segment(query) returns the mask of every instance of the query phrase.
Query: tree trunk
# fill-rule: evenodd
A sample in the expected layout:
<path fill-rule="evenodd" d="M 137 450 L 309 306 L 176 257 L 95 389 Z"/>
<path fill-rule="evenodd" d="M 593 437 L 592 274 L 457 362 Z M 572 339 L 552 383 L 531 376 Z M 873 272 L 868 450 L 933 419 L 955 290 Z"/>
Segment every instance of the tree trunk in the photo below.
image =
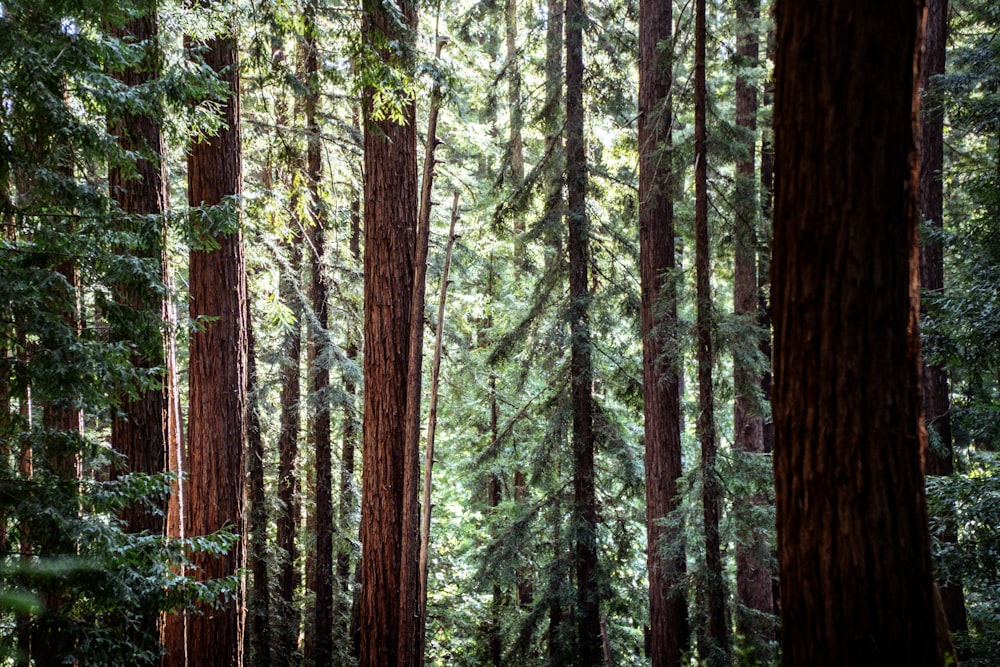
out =
<path fill-rule="evenodd" d="M 699 658 L 710 665 L 725 665 L 729 660 L 729 635 L 726 619 L 726 594 L 721 555 L 721 541 L 719 529 L 721 501 L 721 489 L 716 468 L 717 448 L 713 379 L 714 352 L 708 207 L 706 133 L 707 105 L 705 64 L 706 56 L 706 31 L 705 0 L 696 0 L 695 53 L 695 190 L 697 339 L 699 410 L 696 428 L 701 451 L 702 495 L 705 542 L 705 586 L 707 610 L 706 634 L 707 646 L 699 646 Z"/>
<path fill-rule="evenodd" d="M 150 116 L 129 114 L 113 123 L 110 128 L 125 151 L 150 151 L 159 157 L 157 162 L 139 158 L 135 164 L 136 174 L 130 177 L 117 168 L 110 169 L 109 190 L 123 212 L 135 217 L 127 222 L 128 228 L 139 236 L 138 254 L 145 259 L 152 259 L 160 263 L 162 277 L 165 260 L 165 226 L 161 217 L 168 207 L 163 158 L 165 148 L 158 121 Z M 161 386 L 145 390 L 137 399 L 129 401 L 122 407 L 123 414 L 112 421 L 111 443 L 114 450 L 125 457 L 129 472 L 155 474 L 164 472 L 167 466 L 169 377 L 162 377 Z M 160 325 L 157 321 L 153 326 L 144 326 L 142 333 L 152 340 L 140 340 L 133 362 L 140 369 L 162 368 L 164 364 L 164 342 Z M 129 531 L 162 534 L 166 527 L 161 507 L 157 512 L 145 505 L 137 504 L 124 509 L 123 518 Z M 122 286 L 121 302 L 139 312 L 163 313 L 164 299 L 150 286 L 130 284 Z M 139 66 L 127 68 L 116 77 L 126 86 L 135 88 L 159 77 L 159 54 L 150 48 Z M 155 6 L 151 6 L 150 13 L 133 20 L 114 32 L 120 37 L 129 37 L 137 43 L 156 43 L 158 30 Z M 119 338 L 128 339 L 129 333 L 124 331 L 117 334 Z M 155 615 L 149 629 L 155 632 Z M 143 218 L 157 219 L 157 223 L 146 222 Z"/>
<path fill-rule="evenodd" d="M 954 471 L 950 416 L 949 381 L 946 369 L 941 364 L 924 364 L 922 368 L 924 417 L 929 442 L 925 458 L 927 475 L 951 475 Z M 920 218 L 936 230 L 943 228 L 943 111 L 940 100 L 929 99 L 921 117 Z M 947 18 L 947 0 L 927 0 L 927 16 L 925 26 L 923 64 L 921 75 L 921 89 L 925 97 L 934 93 L 935 85 L 933 78 L 945 73 Z M 932 238 L 923 241 L 920 247 L 920 283 L 923 290 L 940 297 L 944 287 L 943 249 L 940 240 Z M 961 579 L 939 582 L 942 601 L 951 631 L 963 631 L 968 628 Z M 946 529 L 944 539 L 953 544 L 957 541 L 955 526 L 949 525 Z M 922 305 L 921 314 L 926 317 L 928 309 Z"/>
<path fill-rule="evenodd" d="M 361 542 L 360 666 L 412 665 L 414 616 L 400 617 L 401 608 L 416 600 L 416 575 L 408 578 L 414 589 L 401 589 L 401 568 L 417 568 L 416 553 L 402 553 L 404 470 L 406 436 L 404 418 L 407 395 L 408 355 L 410 335 L 417 200 L 415 110 L 412 102 L 403 102 L 404 123 L 390 119 L 373 120 L 374 90 L 364 89 L 365 187 L 365 277 L 363 467 Z M 406 25 L 401 27 L 380 2 L 364 0 L 363 39 L 386 60 L 408 68 L 412 61 L 412 31 L 416 22 L 415 7 L 407 2 L 399 6 Z M 404 54 L 394 54 L 383 47 L 386 42 L 394 40 L 402 46 Z"/>
<path fill-rule="evenodd" d="M 209 535 L 224 528 L 244 534 L 244 450 L 246 434 L 247 356 L 246 266 L 237 198 L 242 190 L 240 131 L 240 102 L 235 24 L 231 24 L 225 33 L 205 42 L 204 61 L 228 87 L 229 99 L 221 106 L 222 126 L 214 135 L 190 145 L 188 157 L 188 197 L 191 207 L 219 207 L 212 219 L 225 219 L 224 230 L 206 229 L 202 213 L 193 213 L 191 223 L 199 244 L 191 248 L 189 274 L 191 320 L 201 324 L 191 335 L 189 382 L 189 454 L 190 477 L 186 496 L 189 536 Z M 242 665 L 244 594 L 241 586 L 235 595 L 188 617 L 188 656 L 191 663 L 206 667 Z M 196 552 L 192 559 L 201 581 L 235 575 L 245 564 L 245 544 L 241 540 L 224 556 Z"/>
<path fill-rule="evenodd" d="M 307 146 L 306 182 L 309 195 L 310 222 L 307 230 L 311 277 L 309 297 L 314 318 L 307 327 L 308 387 L 312 408 L 310 422 L 311 436 L 315 459 L 315 519 L 316 523 L 315 566 L 307 579 L 307 588 L 315 593 L 313 625 L 305 655 L 306 664 L 321 667 L 331 664 L 333 655 L 333 521 L 331 415 L 329 390 L 330 386 L 329 315 L 329 289 L 325 261 L 325 229 L 326 217 L 319 190 L 322 175 L 321 132 L 317 118 L 320 95 L 319 62 L 315 0 L 306 5 L 304 16 L 304 72 L 308 92 L 305 101 L 305 113 Z"/>
<path fill-rule="evenodd" d="M 777 7 L 778 52 L 775 121 L 776 177 L 773 276 L 775 337 L 774 400 L 778 550 L 781 573 L 782 657 L 786 665 L 944 665 L 936 644 L 934 599 L 921 454 L 922 447 L 917 272 L 917 83 L 923 2 L 891 0 L 875 4 L 858 0 L 819 3 L 779 0 Z"/>
<path fill-rule="evenodd" d="M 442 351 L 444 316 L 453 244 L 455 239 L 455 227 L 458 215 L 459 192 L 455 190 L 449 233 L 441 279 L 441 291 L 438 307 L 436 336 L 431 378 L 431 388 L 426 443 L 422 512 L 420 531 L 419 560 L 418 615 L 422 619 L 426 618 L 428 587 L 427 589 L 431 514 L 432 478 L 434 458 L 434 448 L 437 418 L 438 389 Z M 424 664 L 424 641 L 419 641 L 421 652 L 418 657 L 420 664 Z M 421 622 L 421 634 L 423 634 L 423 622 Z"/>
<path fill-rule="evenodd" d="M 275 657 L 279 664 L 289 667 L 297 663 L 300 614 L 294 598 L 296 589 L 301 580 L 301 572 L 297 564 L 298 554 L 296 539 L 300 518 L 299 487 L 297 460 L 300 423 L 300 408 L 301 392 L 300 383 L 302 304 L 299 294 L 301 273 L 302 241 L 301 221 L 297 217 L 292 219 L 290 235 L 282 245 L 287 254 L 288 264 L 280 269 L 279 299 L 292 313 L 293 324 L 285 336 L 283 344 L 283 358 L 280 370 L 280 424 L 278 438 L 279 453 L 277 522 L 277 545 L 280 561 L 278 572 L 278 610 L 279 626 L 277 632 Z"/>
<path fill-rule="evenodd" d="M 683 548 L 670 550 L 673 556 L 665 557 L 662 550 L 683 541 L 682 531 L 667 531 L 661 521 L 678 507 L 677 480 L 682 475 L 680 426 L 679 359 L 675 343 L 677 324 L 677 295 L 674 275 L 675 259 L 671 163 L 672 85 L 672 4 L 670 0 L 641 0 L 639 28 L 639 140 L 640 157 L 639 192 L 639 219 L 644 399 L 647 548 L 650 606 L 649 651 L 653 667 L 678 667 L 688 644 L 689 629 L 684 588 L 676 585 L 684 579 L 686 566 Z"/>
<path fill-rule="evenodd" d="M 401 549 L 405 564 L 401 572 L 401 591 L 416 591 L 413 599 L 401 598 L 400 618 L 402 623 L 412 627 L 413 636 L 408 639 L 404 636 L 401 642 L 400 660 L 405 664 L 423 664 L 425 623 L 423 594 L 424 588 L 420 557 L 423 548 L 421 531 L 422 523 L 418 492 L 420 472 L 419 457 L 422 392 L 422 374 L 426 288 L 426 276 L 436 150 L 438 142 L 437 125 L 440 97 L 440 86 L 436 81 L 432 86 L 429 104 L 428 120 L 414 254 L 408 357 L 405 424 L 406 437 L 404 463 L 403 520 Z M 435 48 L 435 60 L 439 61 L 445 39 L 438 39 Z M 417 568 L 410 567 L 409 560 L 412 556 L 417 559 Z M 429 469 L 432 462 L 427 458 L 424 465 Z M 412 624 L 405 619 L 416 617 Z"/>
<path fill-rule="evenodd" d="M 756 89 L 745 77 L 736 76 L 736 123 L 745 133 L 742 143 L 745 151 L 736 165 L 734 276 L 734 311 L 748 325 L 756 326 L 759 320 L 758 267 L 758 203 L 755 184 L 755 156 L 757 101 Z M 769 540 L 762 531 L 744 532 L 744 541 L 736 546 L 737 610 L 737 629 L 752 651 L 751 658 L 767 662 L 771 660 L 768 644 L 774 637 L 773 626 L 765 615 L 773 614 L 772 593 L 772 578 L 769 563 Z M 764 455 L 762 407 L 756 398 L 762 382 L 757 370 L 744 354 L 736 354 L 733 359 L 735 396 L 734 415 L 734 445 L 749 458 Z M 759 18 L 759 0 L 741 0 L 737 6 L 737 64 L 739 68 L 757 68 L 759 53 L 756 22 Z M 766 496 L 757 495 L 747 500 L 754 506 L 768 503 Z M 745 531 L 752 530 L 754 526 L 746 526 Z"/>
<path fill-rule="evenodd" d="M 597 513 L 595 491 L 591 341 L 589 323 L 589 232 L 586 211 L 587 163 L 584 137 L 583 66 L 583 29 L 586 19 L 581 0 L 566 0 L 566 152 L 568 205 L 567 216 L 570 284 L 571 375 L 572 379 L 574 488 L 575 560 L 577 583 L 578 635 L 577 651 L 581 665 L 600 665 L 601 651 L 600 614 L 596 541 Z"/>
<path fill-rule="evenodd" d="M 267 527 L 268 523 L 264 479 L 264 452 L 259 413 L 258 387 L 255 357 L 256 349 L 248 296 L 247 302 L 248 376 L 247 440 L 248 447 L 247 476 L 249 484 L 249 534 L 248 557 L 251 572 L 252 590 L 249 596 L 248 610 L 250 634 L 249 646 L 255 667 L 269 667 L 271 663 L 271 613 L 267 553 Z"/>

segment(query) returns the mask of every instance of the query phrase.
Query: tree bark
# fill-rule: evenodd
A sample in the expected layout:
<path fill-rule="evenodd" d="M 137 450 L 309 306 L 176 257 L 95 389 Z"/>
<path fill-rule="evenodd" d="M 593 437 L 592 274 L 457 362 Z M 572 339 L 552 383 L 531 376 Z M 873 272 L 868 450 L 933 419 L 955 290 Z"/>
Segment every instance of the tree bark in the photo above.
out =
<path fill-rule="evenodd" d="M 696 327 L 699 397 L 699 411 L 696 428 L 701 450 L 702 496 L 705 540 L 706 646 L 699 645 L 699 658 L 710 665 L 725 665 L 729 660 L 729 634 L 726 619 L 726 595 L 721 555 L 721 539 L 719 529 L 721 506 L 721 489 L 716 468 L 717 450 L 713 379 L 714 350 L 713 345 L 713 322 L 711 286 L 710 247 L 708 224 L 708 205 L 706 131 L 707 111 L 706 70 L 706 29 L 705 0 L 696 0 L 695 52 L 695 168 L 696 288 L 697 316 Z"/>
<path fill-rule="evenodd" d="M 225 528 L 240 534 L 244 533 L 244 451 L 246 434 L 247 366 L 246 264 L 241 230 L 238 198 L 242 191 L 240 131 L 240 101 L 235 23 L 230 25 L 226 33 L 210 38 L 205 44 L 204 61 L 228 87 L 228 99 L 220 106 L 223 124 L 215 134 L 191 145 L 188 157 L 188 197 L 191 207 L 221 207 L 211 218 L 225 217 L 225 229 L 205 228 L 203 213 L 193 213 L 191 223 L 202 246 L 191 248 L 189 274 L 191 320 L 201 324 L 191 337 L 189 380 L 189 448 L 190 479 L 186 496 L 189 536 L 210 535 Z M 207 667 L 242 665 L 244 594 L 241 585 L 235 595 L 188 617 L 188 659 L 194 664 Z M 200 581 L 233 576 L 245 565 L 245 542 L 239 541 L 223 556 L 196 552 L 192 558 Z"/>
<path fill-rule="evenodd" d="M 924 364 L 922 368 L 924 420 L 929 440 L 925 458 L 927 474 L 948 476 L 954 472 L 950 415 L 949 382 L 947 371 L 941 364 Z M 944 115 L 941 102 L 932 98 L 925 105 L 921 118 L 920 211 L 921 219 L 937 231 L 943 228 L 943 129 Z M 927 0 L 927 14 L 925 26 L 923 64 L 921 74 L 921 89 L 924 97 L 933 96 L 936 86 L 933 77 L 944 74 L 947 30 L 947 0 Z M 943 246 L 937 238 L 924 239 L 920 247 L 920 282 L 922 289 L 938 297 L 944 290 Z M 968 628 L 961 579 L 939 582 L 942 601 L 951 631 L 963 631 Z M 955 526 L 948 525 L 944 538 L 953 544 L 957 541 Z M 921 315 L 926 317 L 930 311 L 922 304 Z"/>
<path fill-rule="evenodd" d="M 745 133 L 742 143 L 744 151 L 736 165 L 734 276 L 734 311 L 746 324 L 755 326 L 759 323 L 761 306 L 758 291 L 758 201 L 755 183 L 755 157 L 757 102 L 757 90 L 744 76 L 736 76 L 736 123 Z M 774 639 L 774 628 L 765 615 L 773 614 L 772 579 L 769 563 L 769 540 L 762 531 L 754 531 L 747 542 L 739 542 L 736 547 L 737 611 L 737 629 L 752 651 L 752 658 L 766 662 L 770 660 L 769 642 Z M 734 445 L 748 457 L 764 456 L 763 425 L 763 410 L 755 398 L 762 384 L 758 371 L 745 355 L 736 354 L 733 361 L 734 386 L 736 393 L 734 408 Z M 757 67 L 759 54 L 757 23 L 759 16 L 759 0 L 741 0 L 737 6 L 737 67 L 742 68 Z M 769 499 L 760 495 L 748 499 L 752 505 L 765 505 Z"/>
<path fill-rule="evenodd" d="M 267 554 L 267 528 L 268 522 L 264 478 L 264 451 L 259 414 L 258 385 L 255 357 L 256 348 L 248 296 L 247 303 L 248 376 L 247 441 L 248 447 L 247 476 L 249 484 L 249 535 L 248 556 L 252 586 L 248 601 L 249 646 L 255 667 L 271 667 L 271 612 Z"/>
<path fill-rule="evenodd" d="M 458 212 L 459 193 L 455 190 L 448 238 L 441 280 L 441 292 L 438 306 L 436 335 L 431 377 L 431 388 L 426 442 L 425 463 L 419 553 L 419 564 L 418 613 L 421 619 L 426 618 L 428 586 L 428 570 L 431 514 L 432 478 L 437 417 L 438 390 L 442 351 L 444 317 L 450 266 Z M 419 646 L 422 652 L 418 655 L 420 664 L 424 664 L 424 643 L 421 636 Z M 423 619 L 421 623 L 421 635 L 423 634 Z"/>
<path fill-rule="evenodd" d="M 359 659 L 362 666 L 412 665 L 414 616 L 400 616 L 401 609 L 416 599 L 416 576 L 408 577 L 415 589 L 401 589 L 400 569 L 417 567 L 416 554 L 402 552 L 404 468 L 406 438 L 404 416 L 407 397 L 408 354 L 411 317 L 417 198 L 415 112 L 413 102 L 403 102 L 404 123 L 389 118 L 377 121 L 372 118 L 374 90 L 364 90 L 365 184 L 365 277 L 363 467 L 361 539 L 362 543 Z M 416 8 L 407 2 L 399 6 L 405 25 L 401 26 L 378 1 L 364 0 L 363 39 L 386 60 L 407 68 L 411 62 L 412 32 L 416 23 Z M 383 47 L 389 40 L 402 44 L 404 54 L 393 54 Z"/>
<path fill-rule="evenodd" d="M 671 163 L 672 87 L 672 2 L 668 0 L 641 0 L 639 28 L 639 224 L 644 397 L 647 554 L 650 604 L 649 656 L 654 667 L 679 667 L 689 636 L 686 600 L 682 588 L 676 585 L 684 578 L 686 566 L 683 548 L 670 550 L 673 556 L 665 557 L 662 550 L 683 540 L 682 531 L 667 531 L 661 521 L 678 507 L 677 480 L 682 474 L 680 429 L 679 362 L 675 341 L 677 328 L 677 296 L 674 276 L 675 258 Z"/>
<path fill-rule="evenodd" d="M 296 540 L 300 518 L 299 487 L 297 459 L 300 422 L 301 389 L 300 384 L 302 305 L 299 294 L 301 273 L 302 239 L 301 221 L 296 218 L 292 222 L 289 236 L 282 246 L 287 253 L 288 263 L 280 269 L 279 298 L 292 313 L 293 323 L 285 336 L 283 344 L 283 358 L 280 370 L 280 424 L 278 437 L 279 465 L 278 475 L 277 544 L 280 561 L 278 571 L 279 627 L 277 631 L 275 657 L 279 664 L 290 667 L 296 663 L 295 656 L 298 651 L 300 613 L 293 596 L 302 576 L 297 563 L 298 555 Z"/>
<path fill-rule="evenodd" d="M 596 538 L 597 516 L 595 489 L 591 342 L 589 322 L 589 231 L 586 211 L 587 163 L 584 135 L 583 64 L 583 29 L 586 19 L 581 0 L 566 0 L 566 168 L 568 208 L 567 212 L 570 288 L 571 371 L 572 376 L 574 489 L 575 553 L 578 617 L 578 654 L 581 665 L 599 665 L 601 656 L 600 605 L 598 582 Z"/>
<path fill-rule="evenodd" d="M 317 115 L 320 97 L 319 66 L 316 16 L 317 6 L 314 0 L 306 5 L 304 16 L 304 72 L 308 92 L 304 103 L 307 139 L 306 182 L 308 190 L 310 219 L 307 234 L 309 241 L 310 276 L 309 297 L 314 318 L 307 327 L 308 387 L 312 409 L 310 419 L 311 438 L 315 459 L 315 495 L 316 549 L 311 581 L 307 580 L 307 587 L 315 596 L 312 632 L 308 635 L 313 641 L 306 643 L 305 664 L 320 667 L 331 664 L 333 657 L 333 526 L 331 414 L 330 404 L 329 289 L 325 260 L 325 232 L 326 216 L 319 190 L 322 173 L 322 137 Z"/>
<path fill-rule="evenodd" d="M 427 129 L 414 254 L 406 393 L 403 516 L 402 542 L 401 547 L 405 565 L 401 571 L 401 591 L 415 591 L 414 599 L 401 598 L 400 621 L 413 628 L 413 636 L 407 641 L 401 642 L 401 660 L 404 664 L 423 663 L 425 625 L 424 580 L 420 561 L 423 548 L 421 508 L 418 493 L 420 473 L 419 456 L 422 391 L 422 374 L 426 293 L 426 277 L 436 149 L 439 142 L 437 138 L 437 123 L 440 99 L 440 86 L 435 80 L 430 95 Z M 444 39 L 438 38 L 435 48 L 435 61 L 439 61 Z M 417 568 L 409 567 L 410 557 L 417 558 Z M 425 467 L 429 470 L 432 461 L 425 459 Z M 412 624 L 404 619 L 415 618 Z M 429 511 L 425 505 L 423 512 Z"/>
<path fill-rule="evenodd" d="M 935 613 L 923 473 L 918 322 L 917 197 L 918 80 L 923 2 L 891 0 L 876 4 L 855 0 L 815 3 L 781 0 L 777 3 L 777 44 L 775 127 L 776 176 L 773 277 L 775 337 L 774 400 L 778 551 L 781 570 L 782 658 L 786 665 L 944 665 L 935 642 Z"/>

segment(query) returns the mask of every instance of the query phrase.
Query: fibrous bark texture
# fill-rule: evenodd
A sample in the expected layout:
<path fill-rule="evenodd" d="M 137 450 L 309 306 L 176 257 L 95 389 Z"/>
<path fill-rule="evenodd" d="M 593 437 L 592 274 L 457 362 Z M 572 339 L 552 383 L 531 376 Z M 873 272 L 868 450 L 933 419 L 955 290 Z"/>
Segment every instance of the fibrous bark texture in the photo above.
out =
<path fill-rule="evenodd" d="M 246 434 L 247 354 L 246 264 L 236 198 L 242 191 L 237 47 L 235 29 L 206 41 L 204 61 L 228 85 L 229 97 L 221 107 L 223 125 L 216 134 L 191 145 L 188 157 L 188 196 L 191 207 L 221 206 L 225 214 L 215 212 L 210 219 L 225 217 L 227 230 L 206 230 L 203 223 L 209 216 L 194 212 L 191 224 L 200 235 L 211 235 L 216 248 L 193 247 L 189 257 L 190 319 L 200 323 L 190 341 L 188 461 L 191 472 L 185 495 L 188 535 L 195 536 L 209 535 L 224 528 L 244 534 L 244 451 Z M 192 665 L 227 667 L 242 664 L 243 590 L 188 618 L 188 659 Z M 245 545 L 240 541 L 222 556 L 203 553 L 193 554 L 199 580 L 233 576 L 245 565 Z"/>
<path fill-rule="evenodd" d="M 923 3 L 910 0 L 815 2 L 779 0 L 776 11 L 778 48 L 775 120 L 776 187 L 772 275 L 775 334 L 775 468 L 781 593 L 782 655 L 785 665 L 942 665 L 935 643 L 934 601 L 921 457 L 922 446 L 917 274 L 917 57 Z"/>
<path fill-rule="evenodd" d="M 682 548 L 670 551 L 670 556 L 663 555 L 666 545 L 679 545 L 680 532 L 670 533 L 661 523 L 677 506 L 677 480 L 681 474 L 680 407 L 677 351 L 671 344 L 676 334 L 677 306 L 676 284 L 670 272 L 675 268 L 675 251 L 671 171 L 672 75 L 672 4 L 670 0 L 642 0 L 640 4 L 639 37 L 639 144 L 640 150 L 639 197 L 639 225 L 643 352 L 647 546 L 650 605 L 649 654 L 654 667 L 678 666 L 688 642 L 689 633 L 685 595 L 675 585 L 684 575 L 686 567 Z"/>
<path fill-rule="evenodd" d="M 361 539 L 362 543 L 359 659 L 362 666 L 413 665 L 413 615 L 401 616 L 401 609 L 415 606 L 417 553 L 402 553 L 405 435 L 404 416 L 406 403 L 417 200 L 415 110 L 412 103 L 404 103 L 405 122 L 372 120 L 373 90 L 367 89 L 364 94 L 365 187 L 364 254 L 365 280 L 363 462 Z M 365 0 L 363 26 L 366 41 L 389 59 L 400 58 L 382 48 L 391 39 L 408 46 L 416 19 L 415 8 L 407 2 L 398 7 L 407 24 L 403 28 L 380 2 Z M 412 568 L 412 590 L 401 590 L 401 567 Z"/>

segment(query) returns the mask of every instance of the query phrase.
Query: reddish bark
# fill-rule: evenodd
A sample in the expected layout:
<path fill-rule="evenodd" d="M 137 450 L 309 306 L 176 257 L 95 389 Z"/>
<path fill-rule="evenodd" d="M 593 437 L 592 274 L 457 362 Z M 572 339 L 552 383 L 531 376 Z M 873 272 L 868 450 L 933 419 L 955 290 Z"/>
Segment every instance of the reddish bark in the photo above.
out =
<path fill-rule="evenodd" d="M 776 175 L 773 276 L 775 337 L 774 400 L 778 550 L 781 573 L 782 657 L 786 665 L 908 664 L 939 665 L 945 663 L 935 644 L 934 598 L 921 457 L 922 445 L 917 273 L 917 87 L 922 1 L 889 0 L 879 3 L 850 0 L 819 3 L 779 0 L 777 7 L 777 44 L 775 127 Z"/>
<path fill-rule="evenodd" d="M 230 95 L 221 107 L 222 127 L 213 135 L 191 145 L 188 157 L 188 197 L 191 207 L 221 206 L 228 210 L 227 230 L 205 230 L 202 213 L 194 213 L 191 222 L 198 236 L 210 236 L 215 248 L 192 248 L 189 272 L 191 320 L 200 323 L 190 341 L 188 461 L 191 473 L 185 496 L 189 536 L 209 535 L 223 529 L 244 533 L 244 453 L 246 433 L 247 353 L 246 264 L 236 198 L 242 191 L 240 128 L 240 100 L 235 25 L 227 33 L 209 39 L 205 44 L 204 61 L 226 84 Z M 188 617 L 188 659 L 201 667 L 229 667 L 242 663 L 243 607 L 244 592 L 240 586 L 235 595 Z M 245 565 L 245 545 L 241 540 L 226 555 L 194 554 L 192 559 L 201 580 L 233 576 Z"/>
<path fill-rule="evenodd" d="M 924 417 L 929 440 L 925 458 L 926 474 L 948 476 L 954 472 L 950 411 L 948 371 L 940 364 L 924 364 L 922 368 Z M 922 114 L 921 139 L 920 190 L 919 198 L 921 219 L 937 231 L 943 227 L 943 127 L 944 115 L 939 100 L 929 99 Z M 923 64 L 921 75 L 921 89 L 926 97 L 935 91 L 934 77 L 945 73 L 947 20 L 947 0 L 927 0 L 927 16 L 925 26 Z M 939 240 L 933 238 L 923 240 L 920 247 L 920 283 L 923 290 L 939 296 L 944 290 L 943 248 Z M 954 631 L 967 630 L 967 622 L 961 579 L 940 583 L 941 598 L 950 628 Z M 944 538 L 953 543 L 957 541 L 954 527 L 949 525 Z M 922 306 L 921 313 L 925 317 L 929 312 Z"/>
<path fill-rule="evenodd" d="M 686 566 L 682 549 L 670 560 L 661 556 L 664 545 L 683 539 L 679 533 L 670 533 L 661 521 L 678 506 L 677 481 L 681 474 L 680 407 L 677 351 L 670 346 L 676 334 L 677 312 L 676 284 L 670 272 L 675 268 L 675 254 L 671 168 L 672 80 L 672 4 L 670 0 L 641 0 L 639 27 L 639 145 L 640 149 L 639 216 L 644 392 L 647 548 L 650 603 L 649 654 L 654 667 L 678 666 L 687 645 L 689 632 L 685 596 L 677 584 L 684 576 Z"/>
<path fill-rule="evenodd" d="M 417 568 L 416 553 L 402 553 L 405 435 L 405 414 L 417 204 L 415 109 L 411 102 L 404 105 L 405 122 L 372 119 L 373 90 L 364 90 L 365 220 L 365 276 L 363 470 L 361 539 L 362 543 L 359 662 L 363 667 L 413 664 L 413 616 L 399 613 L 416 600 L 416 590 L 401 590 L 400 568 Z M 400 27 L 379 2 L 365 0 L 363 26 L 365 41 L 380 51 L 383 57 L 405 67 L 399 56 L 382 48 L 389 39 L 408 46 L 416 19 L 415 8 L 407 2 L 399 7 L 408 26 Z M 415 586 L 417 577 L 407 578 Z"/>

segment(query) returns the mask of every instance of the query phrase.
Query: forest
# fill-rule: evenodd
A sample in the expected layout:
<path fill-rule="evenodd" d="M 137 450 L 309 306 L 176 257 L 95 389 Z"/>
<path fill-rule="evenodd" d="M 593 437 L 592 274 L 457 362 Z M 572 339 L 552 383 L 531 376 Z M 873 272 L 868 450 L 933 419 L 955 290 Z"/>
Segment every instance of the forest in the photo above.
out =
<path fill-rule="evenodd" d="M 993 0 L 178 0 L 0 0 L 0 665 L 19 666 L 280 667 L 470 665 L 830 666 L 1000 665 L 1000 5 Z"/>

